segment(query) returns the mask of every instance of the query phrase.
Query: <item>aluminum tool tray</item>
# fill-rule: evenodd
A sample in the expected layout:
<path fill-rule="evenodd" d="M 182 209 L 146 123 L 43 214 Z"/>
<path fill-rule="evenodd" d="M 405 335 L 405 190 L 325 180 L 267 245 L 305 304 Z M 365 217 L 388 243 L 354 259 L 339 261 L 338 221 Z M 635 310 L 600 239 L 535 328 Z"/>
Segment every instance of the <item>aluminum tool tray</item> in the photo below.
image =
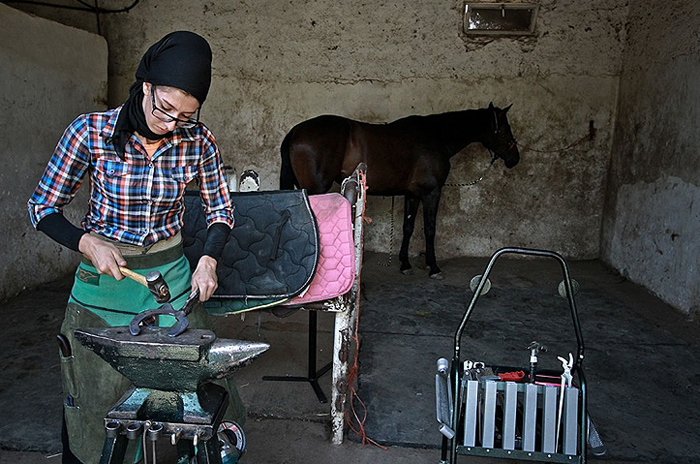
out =
<path fill-rule="evenodd" d="M 550 251 L 509 247 L 498 250 L 491 258 L 475 289 L 470 303 L 454 336 L 454 353 L 450 364 L 444 358 L 438 361 L 438 373 L 436 377 L 437 416 L 443 438 L 441 463 L 456 464 L 458 455 L 465 455 L 533 461 L 586 464 L 587 450 L 587 397 L 586 382 L 583 369 L 584 345 L 574 298 L 575 292 L 566 261 L 559 254 Z M 565 295 L 569 305 L 577 341 L 577 350 L 571 372 L 574 377 L 574 387 L 565 389 L 564 408 L 558 408 L 560 387 L 492 380 L 467 380 L 462 378 L 461 339 L 467 323 L 485 286 L 490 285 L 488 277 L 497 259 L 505 254 L 513 254 L 556 259 L 561 265 Z M 565 418 L 561 450 L 559 446 L 559 426 L 556 431 L 557 439 L 553 439 L 552 424 L 563 414 Z M 488 365 L 495 373 L 522 370 L 527 373 L 530 369 Z M 557 383 L 562 372 L 538 370 L 538 374 L 555 376 Z M 522 434 L 519 440 L 513 440 L 516 423 Z"/>

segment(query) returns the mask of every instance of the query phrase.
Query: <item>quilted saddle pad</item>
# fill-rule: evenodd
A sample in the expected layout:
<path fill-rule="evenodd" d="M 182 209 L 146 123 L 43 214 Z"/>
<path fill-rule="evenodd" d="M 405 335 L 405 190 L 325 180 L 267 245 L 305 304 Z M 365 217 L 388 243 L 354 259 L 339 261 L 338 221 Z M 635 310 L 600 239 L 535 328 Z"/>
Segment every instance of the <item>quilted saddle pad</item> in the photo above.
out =
<path fill-rule="evenodd" d="M 314 275 L 319 257 L 319 241 L 317 227 L 305 189 L 289 191 L 260 191 L 240 193 L 231 193 L 234 209 L 235 224 L 230 234 L 217 267 L 219 287 L 211 299 L 284 299 L 294 297 L 308 287 Z M 205 218 L 198 192 L 187 192 L 185 196 L 185 210 L 183 230 L 183 242 L 185 254 L 193 270 L 201 256 L 207 231 Z"/>
<path fill-rule="evenodd" d="M 300 305 L 306 303 L 326 300 L 340 296 L 349 291 L 353 284 L 356 271 L 353 232 L 353 222 L 351 206 L 347 199 L 339 193 L 327 193 L 329 194 L 310 195 L 309 199 L 312 210 L 316 218 L 319 234 L 320 252 L 318 263 L 315 274 L 308 288 L 300 295 L 289 301 L 284 305 Z"/>

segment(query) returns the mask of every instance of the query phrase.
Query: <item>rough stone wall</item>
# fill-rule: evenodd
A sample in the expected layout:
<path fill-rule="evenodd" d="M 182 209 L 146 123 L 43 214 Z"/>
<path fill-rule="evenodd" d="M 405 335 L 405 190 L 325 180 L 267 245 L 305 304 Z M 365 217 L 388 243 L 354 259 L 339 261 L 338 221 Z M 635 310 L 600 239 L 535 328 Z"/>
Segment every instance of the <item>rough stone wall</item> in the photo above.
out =
<path fill-rule="evenodd" d="M 628 42 L 624 56 L 619 102 L 603 228 L 601 256 L 624 275 L 648 288 L 690 317 L 696 317 L 699 311 L 700 281 L 698 270 L 700 259 L 700 138 L 698 130 L 700 118 L 700 10 L 695 0 L 680 0 L 668 5 L 650 0 L 638 0 L 631 3 Z"/>
<path fill-rule="evenodd" d="M 80 113 L 106 107 L 107 78 L 107 45 L 101 37 L 44 19 L 33 17 L 0 3 L 0 130 L 0 158 L 4 167 L 0 170 L 0 236 L 4 239 L 0 251 L 0 302 L 25 288 L 54 279 L 71 271 L 77 261 L 77 254 L 64 249 L 33 229 L 28 217 L 26 203 L 33 191 L 63 130 Z M 76 224 L 85 208 L 85 197 L 80 195 L 65 213 Z"/>
<path fill-rule="evenodd" d="M 207 36 L 213 45 L 215 69 L 212 96 L 203 109 L 203 117 L 217 136 L 226 161 L 240 171 L 252 167 L 261 173 L 265 190 L 276 188 L 279 168 L 279 145 L 286 131 L 299 121 L 328 112 L 372 122 L 388 121 L 411 114 L 426 114 L 487 106 L 491 100 L 499 107 L 514 103 L 509 115 L 515 134 L 524 147 L 541 150 L 559 149 L 587 134 L 590 119 L 597 129 L 596 139 L 565 152 L 539 152 L 523 147 L 521 164 L 509 171 L 499 162 L 476 187 L 446 187 L 441 203 L 437 245 L 439 258 L 469 255 L 488 255 L 502 245 L 520 245 L 554 249 L 577 258 L 592 258 L 598 255 L 604 191 L 627 14 L 627 0 L 541 1 L 535 36 L 523 38 L 467 38 L 460 35 L 462 3 L 433 0 L 354 2 L 350 4 L 329 1 L 181 2 L 151 0 L 127 15 L 111 15 L 105 29 L 111 46 L 110 99 L 114 105 L 124 99 L 139 57 L 148 45 L 172 29 L 189 28 Z M 391 199 L 370 198 L 368 213 L 374 220 L 367 230 L 365 245 L 370 250 L 389 249 Z M 454 158 L 450 182 L 461 183 L 476 179 L 489 163 L 489 155 L 483 147 L 473 146 Z M 392 248 L 399 249 L 402 202 L 398 199 Z M 422 230 L 419 226 L 412 249 L 414 255 L 423 248 Z"/>
<path fill-rule="evenodd" d="M 522 152 L 521 164 L 509 171 L 500 162 L 489 169 L 483 181 L 472 187 L 445 187 L 439 213 L 437 249 L 439 259 L 455 256 L 486 256 L 502 245 L 518 245 L 553 249 L 575 258 L 598 257 L 603 202 L 627 16 L 627 0 L 541 0 L 535 35 L 528 37 L 473 38 L 460 34 L 463 2 L 435 0 L 333 2 L 328 0 L 194 2 L 181 0 L 150 0 L 141 2 L 127 14 L 102 15 L 102 30 L 110 45 L 110 105 L 117 105 L 125 98 L 140 56 L 150 44 L 174 29 L 189 29 L 205 35 L 212 43 L 215 67 L 211 95 L 201 114 L 216 135 L 226 161 L 240 171 L 251 168 L 261 172 L 263 189 L 278 188 L 279 146 L 286 132 L 297 122 L 328 112 L 371 122 L 384 122 L 412 114 L 427 114 L 488 106 L 490 101 L 501 107 L 513 103 L 509 118 Z M 391 231 L 391 198 L 371 197 L 367 210 L 373 221 L 366 229 L 366 249 L 397 252 L 401 237 L 402 199 L 397 199 L 393 235 Z M 491 157 L 482 146 L 472 145 L 454 159 L 449 183 L 465 183 L 480 177 Z M 596 137 L 566 151 L 557 150 L 586 136 L 591 119 L 597 130 Z M 423 249 L 422 228 L 418 226 L 411 250 L 414 255 Z M 55 12 L 74 24 L 79 22 L 75 13 Z M 94 16 L 82 15 L 87 29 L 95 28 Z M 48 9 L 35 6 L 36 13 L 45 14 Z"/>

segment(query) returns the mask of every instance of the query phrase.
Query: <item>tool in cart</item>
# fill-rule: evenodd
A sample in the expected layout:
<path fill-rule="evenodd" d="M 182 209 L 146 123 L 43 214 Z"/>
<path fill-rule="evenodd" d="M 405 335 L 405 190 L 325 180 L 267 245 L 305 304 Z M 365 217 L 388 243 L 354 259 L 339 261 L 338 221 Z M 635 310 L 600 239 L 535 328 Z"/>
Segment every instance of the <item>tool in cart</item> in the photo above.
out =
<path fill-rule="evenodd" d="M 464 378 L 472 380 L 479 380 L 482 375 L 483 375 L 485 370 L 487 369 L 484 362 L 468 360 L 465 360 L 463 364 L 464 370 Z M 488 375 L 493 375 L 493 371 L 489 369 Z"/>
<path fill-rule="evenodd" d="M 464 381 L 471 380 L 475 380 L 480 382 L 483 380 L 499 380 L 499 376 L 494 371 L 492 367 L 486 366 L 484 362 L 478 361 L 466 360 L 463 364 L 464 369 L 463 376 Z"/>
<path fill-rule="evenodd" d="M 538 355 L 541 351 L 543 353 L 547 352 L 547 346 L 543 345 L 536 341 L 532 341 L 526 348 L 530 350 L 530 368 L 529 383 L 535 383 L 536 370 L 538 361 Z"/>
<path fill-rule="evenodd" d="M 132 319 L 129 325 L 131 335 L 136 336 L 141 333 L 142 323 L 159 315 L 169 315 L 175 317 L 177 322 L 167 334 L 171 337 L 175 337 L 182 334 L 189 326 L 188 316 L 192 311 L 198 302 L 200 293 L 199 289 L 196 289 L 188 298 L 180 311 L 175 310 L 169 302 L 158 308 L 141 312 Z"/>
<path fill-rule="evenodd" d="M 440 425 L 439 430 L 447 439 L 452 439 L 457 433 L 450 427 L 452 414 L 452 396 L 448 379 L 449 373 L 449 361 L 445 358 L 440 358 L 437 363 L 436 386 L 436 396 L 437 420 Z"/>
<path fill-rule="evenodd" d="M 561 425 L 563 411 L 565 392 L 566 388 L 572 388 L 572 379 L 571 370 L 573 366 L 573 356 L 570 352 L 568 360 L 560 356 L 557 357 L 562 363 L 563 371 L 561 378 L 559 405 L 557 421 L 556 436 L 555 440 L 556 446 L 559 446 Z"/>

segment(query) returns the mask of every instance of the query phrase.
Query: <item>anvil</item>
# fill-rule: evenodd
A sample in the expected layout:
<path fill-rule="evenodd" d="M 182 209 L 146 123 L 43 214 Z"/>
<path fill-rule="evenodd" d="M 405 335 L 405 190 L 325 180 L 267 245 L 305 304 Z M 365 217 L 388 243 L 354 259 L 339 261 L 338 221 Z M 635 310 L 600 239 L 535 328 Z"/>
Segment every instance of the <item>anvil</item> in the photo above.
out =
<path fill-rule="evenodd" d="M 217 338 L 211 330 L 189 329 L 177 337 L 168 336 L 169 327 L 144 327 L 138 336 L 132 336 L 127 326 L 96 329 L 77 329 L 74 334 L 79 342 L 96 353 L 133 383 L 133 387 L 110 413 L 111 417 L 125 419 L 142 419 L 144 407 L 149 410 L 148 414 L 157 413 L 160 417 L 148 417 L 157 420 L 196 423 L 209 423 L 215 411 L 201 406 L 208 403 L 206 396 L 210 393 L 212 380 L 224 378 L 245 365 L 270 347 L 266 343 Z"/>

